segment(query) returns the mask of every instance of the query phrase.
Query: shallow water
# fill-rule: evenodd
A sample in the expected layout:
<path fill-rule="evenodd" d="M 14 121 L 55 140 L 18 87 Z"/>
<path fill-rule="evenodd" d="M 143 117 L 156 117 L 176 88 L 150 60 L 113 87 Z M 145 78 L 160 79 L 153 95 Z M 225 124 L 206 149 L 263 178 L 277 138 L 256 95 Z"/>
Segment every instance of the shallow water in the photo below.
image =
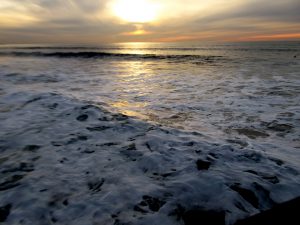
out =
<path fill-rule="evenodd" d="M 224 211 L 226 224 L 232 224 L 236 220 L 268 208 L 277 203 L 291 199 L 300 195 L 300 138 L 300 78 L 300 44 L 296 42 L 281 42 L 277 43 L 258 43 L 201 45 L 149 44 L 129 44 L 93 47 L 17 46 L 1 46 L 0 51 L 0 69 L 1 167 L 2 177 L 0 183 L 1 200 L 3 206 L 12 205 L 7 220 L 7 224 L 30 224 L 40 222 L 47 224 L 54 222 L 64 224 L 112 224 L 116 223 L 147 224 L 183 224 L 184 210 L 194 209 Z M 245 189 L 251 192 L 250 197 L 243 195 Z M 25 209 L 31 204 L 31 211 Z M 64 187 L 60 191 L 55 187 Z"/>

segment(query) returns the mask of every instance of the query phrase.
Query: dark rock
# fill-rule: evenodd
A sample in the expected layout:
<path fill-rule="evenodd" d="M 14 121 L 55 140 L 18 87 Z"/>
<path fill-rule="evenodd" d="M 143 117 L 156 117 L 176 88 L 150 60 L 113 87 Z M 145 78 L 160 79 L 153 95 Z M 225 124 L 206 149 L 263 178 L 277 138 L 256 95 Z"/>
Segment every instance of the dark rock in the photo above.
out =
<path fill-rule="evenodd" d="M 95 151 L 96 150 L 86 149 L 83 151 L 83 153 L 90 154 L 94 153 Z"/>
<path fill-rule="evenodd" d="M 87 120 L 88 119 L 88 115 L 84 114 L 82 115 L 81 115 L 76 118 L 77 120 L 82 122 Z"/>
<path fill-rule="evenodd" d="M 239 134 L 244 135 L 252 139 L 254 139 L 258 137 L 265 138 L 269 136 L 269 134 L 263 132 L 255 129 L 249 128 L 237 128 L 233 130 L 235 131 Z"/>
<path fill-rule="evenodd" d="M 112 146 L 119 145 L 119 143 L 109 142 L 108 143 L 104 143 L 96 146 L 109 146 L 107 147 Z"/>
<path fill-rule="evenodd" d="M 268 92 L 268 95 L 282 96 L 285 97 L 291 97 L 295 95 L 296 94 L 289 91 L 277 90 L 272 91 Z"/>
<path fill-rule="evenodd" d="M 250 203 L 253 207 L 258 208 L 259 203 L 258 199 L 254 193 L 250 190 L 243 188 L 236 184 L 234 186 L 233 184 L 230 188 L 235 191 L 243 198 Z"/>
<path fill-rule="evenodd" d="M 247 170 L 244 172 L 252 173 L 250 174 L 258 175 L 258 172 L 251 170 Z"/>
<path fill-rule="evenodd" d="M 199 170 L 208 170 L 211 164 L 211 162 L 202 160 L 200 159 L 198 159 L 196 163 L 198 171 Z"/>
<path fill-rule="evenodd" d="M 97 192 L 101 191 L 101 188 L 104 183 L 105 180 L 102 178 L 100 181 L 96 181 L 88 182 L 88 186 L 89 190 L 94 191 L 92 192 Z"/>
<path fill-rule="evenodd" d="M 145 200 L 140 203 L 141 205 L 145 204 L 143 205 L 148 205 L 148 206 L 150 210 L 155 212 L 159 211 L 159 210 L 165 203 L 165 201 L 163 201 L 157 198 L 145 195 L 144 197 L 143 195 L 143 200 Z"/>
<path fill-rule="evenodd" d="M 165 178 L 173 175 L 175 173 L 170 172 L 169 173 L 165 173 L 161 174 L 160 175 Z"/>
<path fill-rule="evenodd" d="M 161 207 L 165 204 L 165 201 L 161 200 L 157 198 L 145 195 L 144 197 L 143 195 L 143 200 L 137 205 L 133 208 L 135 209 L 133 210 L 144 213 L 148 212 L 147 208 L 152 211 L 154 212 L 158 212 Z"/>
<path fill-rule="evenodd" d="M 12 206 L 11 204 L 7 204 L 7 205 L 0 207 L 0 222 L 5 222 L 10 213 L 10 210 Z"/>
<path fill-rule="evenodd" d="M 78 140 L 83 141 L 89 140 L 88 139 L 88 137 L 83 135 L 79 136 L 78 135 Z"/>
<path fill-rule="evenodd" d="M 147 203 L 144 201 L 142 201 L 138 204 L 141 206 L 147 206 Z"/>
<path fill-rule="evenodd" d="M 292 225 L 296 225 L 300 224 L 299 210 L 300 208 L 300 197 L 297 198 L 287 202 L 276 205 L 272 208 L 268 210 L 250 217 L 239 221 L 234 225 L 275 225 L 279 224 L 281 225 L 285 224 Z"/>
<path fill-rule="evenodd" d="M 105 117 L 99 118 L 97 119 L 100 121 L 109 121 L 109 119 L 108 118 L 104 116 Z"/>
<path fill-rule="evenodd" d="M 193 141 L 191 141 L 183 144 L 186 146 L 194 146 L 195 143 Z"/>
<path fill-rule="evenodd" d="M 18 181 L 22 179 L 25 176 L 23 175 L 13 175 L 13 176 L 9 178 L 4 182 L 0 184 L 0 191 L 2 191 L 10 189 L 15 187 L 21 184 Z"/>
<path fill-rule="evenodd" d="M 255 182 L 253 184 L 254 189 L 255 188 L 257 196 L 258 196 L 261 201 L 262 203 L 263 201 L 263 206 L 260 206 L 261 210 L 264 206 L 265 207 L 269 208 L 272 207 L 275 203 L 270 196 L 270 191 L 263 186 Z"/>
<path fill-rule="evenodd" d="M 115 219 L 114 223 L 112 224 L 115 225 L 131 225 L 133 224 L 129 222 L 125 222 L 118 220 L 120 219 Z"/>
<path fill-rule="evenodd" d="M 36 152 L 39 148 L 40 150 L 40 146 L 38 145 L 28 145 L 24 147 L 23 150 L 25 151 Z"/>
<path fill-rule="evenodd" d="M 130 145 L 126 147 L 126 150 L 133 151 L 133 150 L 137 150 L 136 147 L 135 143 L 134 143 L 130 144 Z"/>
<path fill-rule="evenodd" d="M 171 212 L 170 212 L 169 216 L 176 216 L 177 221 L 181 220 L 185 212 L 186 211 L 184 207 L 179 204 L 178 204 L 176 209 L 175 209 Z"/>
<path fill-rule="evenodd" d="M 66 198 L 66 194 L 64 193 L 56 193 L 55 195 L 51 196 L 51 197 L 48 203 L 48 206 L 53 207 L 61 207 L 62 203 L 65 206 L 69 205 L 68 204 L 68 199 Z"/>
<path fill-rule="evenodd" d="M 127 115 L 119 114 L 115 114 L 114 113 L 113 118 L 118 121 L 122 121 L 128 119 L 128 116 Z"/>
<path fill-rule="evenodd" d="M 281 120 L 283 119 L 284 120 L 289 120 L 289 122 L 292 118 L 293 117 L 295 116 L 295 113 L 289 112 L 281 112 L 283 113 L 279 113 L 276 117 Z M 267 125 L 270 123 L 265 122 L 262 122 L 262 125 Z"/>
<path fill-rule="evenodd" d="M 20 162 L 19 170 L 25 172 L 30 172 L 34 171 L 34 165 L 29 163 L 23 163 L 25 162 L 21 163 Z"/>
<path fill-rule="evenodd" d="M 223 211 L 217 212 L 219 211 L 207 211 L 196 209 L 192 210 L 190 210 L 185 212 L 182 217 L 183 220 L 185 225 L 201 225 L 199 224 L 208 225 L 225 225 L 225 212 Z"/>
<path fill-rule="evenodd" d="M 64 145 L 62 142 L 58 141 L 52 141 L 51 144 L 56 147 L 59 147 Z"/>
<path fill-rule="evenodd" d="M 289 124 L 285 124 L 279 123 L 275 120 L 276 121 L 272 121 L 272 122 L 267 124 L 267 128 L 274 131 L 279 132 L 284 132 L 288 133 L 289 132 L 294 128 L 293 126 Z"/>
<path fill-rule="evenodd" d="M 52 110 L 57 108 L 58 104 L 59 103 L 56 103 L 49 105 L 49 109 L 53 109 Z"/>
<path fill-rule="evenodd" d="M 249 146 L 248 145 L 248 143 L 244 141 L 236 139 L 227 139 L 226 141 L 230 143 L 239 145 L 244 148 L 245 147 Z"/>
<path fill-rule="evenodd" d="M 64 157 L 60 160 L 59 161 L 60 163 L 64 163 L 64 162 L 68 161 L 68 159 Z"/>
<path fill-rule="evenodd" d="M 4 145 L 0 145 L 0 152 L 3 152 L 8 149 L 8 147 Z M 4 161 L 2 160 L 8 158 L 6 157 L 0 159 L 0 163 Z"/>
<path fill-rule="evenodd" d="M 234 205 L 239 209 L 245 212 L 247 212 L 247 211 L 243 205 L 239 202 L 235 202 Z"/>
<path fill-rule="evenodd" d="M 104 126 L 97 126 L 95 127 L 90 127 L 86 128 L 87 130 L 92 131 L 103 131 L 112 127 Z"/>
<path fill-rule="evenodd" d="M 271 183 L 275 184 L 279 183 L 279 180 L 277 176 L 263 176 L 262 178 L 270 182 Z"/>
<path fill-rule="evenodd" d="M 241 157 L 246 158 L 253 161 L 258 162 L 260 162 L 262 159 L 262 155 L 260 153 L 254 152 L 248 152 L 250 153 L 246 153 L 241 156 Z"/>
<path fill-rule="evenodd" d="M 251 170 L 246 170 L 245 172 L 253 174 L 258 176 L 265 180 L 269 181 L 271 183 L 275 184 L 279 183 L 279 181 L 278 177 L 274 175 L 270 175 L 265 173 L 261 173 Z"/>
<path fill-rule="evenodd" d="M 217 154 L 213 153 L 209 153 L 208 155 L 216 159 L 218 159 L 218 158 Z"/>
<path fill-rule="evenodd" d="M 36 101 L 38 101 L 42 99 L 41 95 L 40 97 L 36 97 L 32 99 L 27 101 L 24 105 L 24 106 L 28 104 L 32 103 Z"/>
<path fill-rule="evenodd" d="M 165 173 L 158 174 L 160 173 L 153 173 L 153 174 L 156 178 L 158 180 L 166 178 L 170 176 L 174 175 L 174 173 L 175 171 L 171 172 Z"/>
<path fill-rule="evenodd" d="M 37 157 L 33 157 L 31 160 L 34 162 L 41 158 L 41 156 L 35 156 Z"/>
<path fill-rule="evenodd" d="M 132 149 L 127 149 L 127 147 L 124 147 L 124 150 L 121 150 L 120 153 L 130 160 L 132 161 L 136 161 L 139 158 L 143 156 L 143 153 L 139 151 Z"/>
<path fill-rule="evenodd" d="M 281 160 L 276 158 L 268 158 L 272 161 L 274 162 L 279 166 L 281 166 L 285 163 Z"/>
<path fill-rule="evenodd" d="M 19 172 L 31 172 L 35 169 L 34 168 L 33 164 L 29 163 L 21 162 L 19 165 L 19 166 L 7 169 L 2 171 L 2 173 L 6 173 Z"/>
<path fill-rule="evenodd" d="M 76 143 L 78 140 L 77 138 L 72 138 L 66 142 L 67 145 Z"/>
<path fill-rule="evenodd" d="M 63 205 L 67 206 L 69 204 L 68 199 L 66 199 L 63 201 Z"/>
<path fill-rule="evenodd" d="M 82 135 L 69 139 L 66 143 L 67 145 L 77 143 L 79 141 L 84 141 L 88 140 L 88 137 L 83 135 Z"/>
<path fill-rule="evenodd" d="M 147 211 L 136 205 L 134 207 L 134 211 L 140 212 L 143 213 L 147 213 Z"/>
<path fill-rule="evenodd" d="M 81 109 L 84 110 L 91 108 L 94 108 L 96 106 L 92 105 L 84 105 L 86 106 L 82 106 Z"/>
<path fill-rule="evenodd" d="M 148 149 L 152 152 L 154 150 L 152 150 L 150 145 L 147 141 L 145 144 Z"/>

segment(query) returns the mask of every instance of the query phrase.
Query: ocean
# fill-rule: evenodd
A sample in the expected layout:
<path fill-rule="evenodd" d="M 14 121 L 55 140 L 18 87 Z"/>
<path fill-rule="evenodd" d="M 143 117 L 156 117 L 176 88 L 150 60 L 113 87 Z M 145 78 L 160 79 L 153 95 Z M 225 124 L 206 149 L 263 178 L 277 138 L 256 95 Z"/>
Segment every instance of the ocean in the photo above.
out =
<path fill-rule="evenodd" d="M 4 213 L 7 224 L 148 224 L 188 224 L 188 213 L 196 211 L 204 213 L 207 218 L 216 218 L 224 224 L 231 225 L 238 220 L 271 208 L 277 204 L 300 196 L 300 42 L 255 42 L 251 43 L 224 43 L 220 44 L 204 43 L 128 43 L 93 46 L 53 45 L 0 45 L 0 208 Z"/>

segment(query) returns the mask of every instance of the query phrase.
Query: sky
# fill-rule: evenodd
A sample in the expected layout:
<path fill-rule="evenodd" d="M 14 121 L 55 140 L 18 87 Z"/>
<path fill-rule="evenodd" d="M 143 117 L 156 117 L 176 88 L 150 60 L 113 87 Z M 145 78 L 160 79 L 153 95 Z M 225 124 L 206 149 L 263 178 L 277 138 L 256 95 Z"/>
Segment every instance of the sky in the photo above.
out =
<path fill-rule="evenodd" d="M 294 0 L 0 0 L 0 44 L 9 44 L 22 43 L 26 44 L 45 43 L 84 43 L 89 44 L 123 42 L 166 42 L 189 41 L 254 41 L 277 40 L 300 40 L 300 0 Z"/>

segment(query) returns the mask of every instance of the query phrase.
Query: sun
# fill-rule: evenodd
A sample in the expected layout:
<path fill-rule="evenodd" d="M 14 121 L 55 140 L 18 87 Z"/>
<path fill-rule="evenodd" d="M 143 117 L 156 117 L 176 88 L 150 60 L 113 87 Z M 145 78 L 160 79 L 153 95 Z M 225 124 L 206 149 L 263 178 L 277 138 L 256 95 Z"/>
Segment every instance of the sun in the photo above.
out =
<path fill-rule="evenodd" d="M 123 20 L 127 22 L 138 23 L 143 23 L 150 22 L 155 20 L 158 12 L 158 5 L 154 3 L 149 0 L 116 0 L 113 4 L 112 9 L 114 14 Z"/>

